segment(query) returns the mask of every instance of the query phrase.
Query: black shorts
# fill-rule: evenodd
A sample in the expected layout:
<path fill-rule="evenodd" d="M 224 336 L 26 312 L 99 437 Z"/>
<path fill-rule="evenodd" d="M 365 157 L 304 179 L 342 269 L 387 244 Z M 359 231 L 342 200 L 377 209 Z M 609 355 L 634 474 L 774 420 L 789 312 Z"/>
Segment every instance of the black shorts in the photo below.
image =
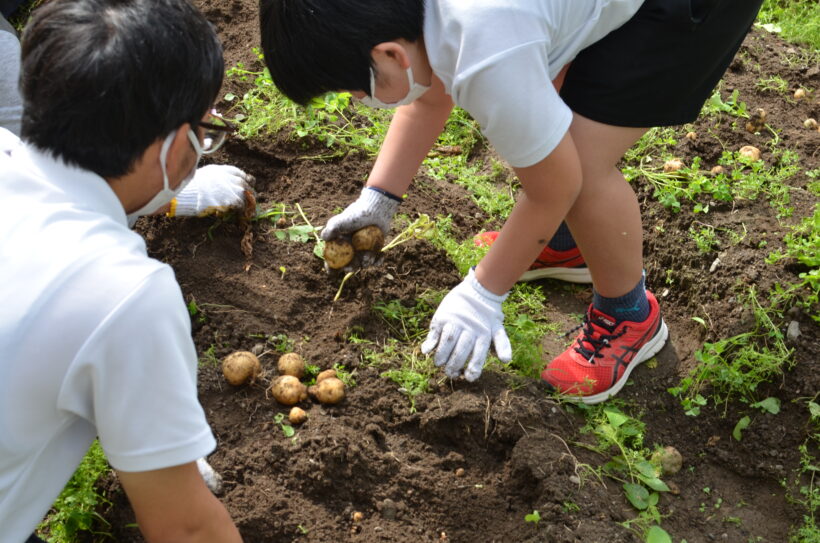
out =
<path fill-rule="evenodd" d="M 560 94 L 572 110 L 590 119 L 610 125 L 630 127 L 645 127 L 679 125 L 694 121 L 731 62 L 755 19 L 763 0 L 646 0 L 637 13 L 625 24 L 581 52 L 569 67 Z"/>

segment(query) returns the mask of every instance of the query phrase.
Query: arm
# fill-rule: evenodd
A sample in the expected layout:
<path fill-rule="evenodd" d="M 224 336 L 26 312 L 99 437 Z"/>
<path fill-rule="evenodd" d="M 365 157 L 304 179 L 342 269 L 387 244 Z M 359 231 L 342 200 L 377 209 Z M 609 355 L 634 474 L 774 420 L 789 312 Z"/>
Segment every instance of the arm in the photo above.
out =
<path fill-rule="evenodd" d="M 509 290 L 521 274 L 536 257 L 571 207 L 580 190 L 582 178 L 580 162 L 571 136 L 567 133 L 558 145 L 548 156 L 532 166 L 515 169 L 525 190 L 489 252 L 473 271 L 443 299 L 432 319 L 428 336 L 420 348 L 426 354 L 435 350 L 435 365 L 444 366 L 446 375 L 454 379 L 462 373 L 469 382 L 480 377 L 490 344 L 494 344 L 499 360 L 510 362 L 512 355 L 511 346 L 503 326 L 502 304 Z"/>
<path fill-rule="evenodd" d="M 477 267 L 475 274 L 479 282 L 492 293 L 501 294 L 507 292 L 538 255 L 569 211 L 580 191 L 582 179 L 580 160 L 571 137 L 567 132 L 555 149 L 546 157 L 532 166 L 514 169 L 522 185 L 523 191 L 495 242 Z"/>
<path fill-rule="evenodd" d="M 411 104 L 398 108 L 392 120 L 383 144 L 366 185 L 378 187 L 398 196 L 405 193 L 421 164 L 440 134 L 453 108 L 452 99 L 445 92 L 442 82 L 433 74 L 430 90 Z"/>
<path fill-rule="evenodd" d="M 171 542 L 176 543 L 211 542 L 216 543 L 240 542 L 241 538 L 238 531 L 225 508 L 206 486 L 194 462 L 178 466 L 146 472 L 117 472 L 121 483 L 133 507 L 140 530 L 149 543 Z"/>

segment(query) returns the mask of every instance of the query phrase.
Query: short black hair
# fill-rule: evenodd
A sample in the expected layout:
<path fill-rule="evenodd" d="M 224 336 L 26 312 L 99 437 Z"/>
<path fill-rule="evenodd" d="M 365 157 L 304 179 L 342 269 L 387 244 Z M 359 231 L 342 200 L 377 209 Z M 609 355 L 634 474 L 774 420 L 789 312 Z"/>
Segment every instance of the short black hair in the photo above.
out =
<path fill-rule="evenodd" d="M 222 47 L 212 25 L 186 0 L 58 0 L 44 4 L 35 11 L 23 34 L 20 86 L 24 104 L 21 132 L 22 140 L 71 164 L 109 178 L 120 177 L 130 172 L 147 147 L 186 122 L 194 126 L 213 104 L 221 86 L 224 73 Z"/>
<path fill-rule="evenodd" d="M 262 47 L 264 58 L 274 83 L 281 92 L 297 103 L 305 104 L 315 97 L 335 90 L 360 90 L 370 93 L 371 49 L 380 43 L 400 39 L 414 42 L 422 35 L 424 15 L 424 0 L 260 0 L 260 16 Z"/>

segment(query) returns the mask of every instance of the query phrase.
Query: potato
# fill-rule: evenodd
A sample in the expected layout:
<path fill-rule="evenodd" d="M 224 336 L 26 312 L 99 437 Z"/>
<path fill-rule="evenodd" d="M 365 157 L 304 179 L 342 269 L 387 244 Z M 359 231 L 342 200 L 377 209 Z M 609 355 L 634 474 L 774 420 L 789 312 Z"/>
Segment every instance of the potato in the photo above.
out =
<path fill-rule="evenodd" d="M 664 163 L 663 167 L 663 171 L 666 173 L 674 172 L 679 170 L 683 168 L 684 166 L 683 162 L 677 159 L 670 159 Z"/>
<path fill-rule="evenodd" d="M 818 123 L 816 119 L 812 118 L 807 118 L 803 123 L 806 128 L 813 130 L 817 128 L 818 128 Z"/>
<path fill-rule="evenodd" d="M 681 453 L 675 448 L 671 446 L 667 446 L 662 449 L 655 452 L 651 457 L 652 461 L 660 466 L 663 475 L 672 475 L 681 470 L 683 461 Z"/>
<path fill-rule="evenodd" d="M 326 379 L 332 377 L 337 377 L 337 374 L 335 369 L 330 369 L 322 371 L 318 374 L 316 378 L 316 382 L 317 384 Z"/>
<path fill-rule="evenodd" d="M 739 155 L 752 159 L 750 160 L 756 161 L 760 159 L 761 153 L 759 149 L 750 145 L 741 147 L 739 151 Z"/>
<path fill-rule="evenodd" d="M 749 119 L 746 124 L 746 130 L 751 133 L 756 133 L 762 131 L 765 127 L 767 116 L 767 114 L 765 110 L 759 107 L 755 112 L 750 115 Z"/>
<path fill-rule="evenodd" d="M 305 375 L 306 365 L 304 359 L 299 354 L 294 352 L 290 352 L 282 355 L 279 359 L 277 365 L 280 375 L 289 375 L 300 379 Z"/>
<path fill-rule="evenodd" d="M 247 351 L 236 351 L 225 358 L 222 363 L 222 371 L 225 378 L 231 385 L 238 386 L 254 381 L 261 373 L 262 369 L 258 357 L 252 353 Z"/>
<path fill-rule="evenodd" d="M 697 140 L 697 133 L 691 131 L 686 133 L 685 138 L 690 141 L 694 141 L 693 142 Z"/>
<path fill-rule="evenodd" d="M 345 385 L 341 380 L 335 377 L 327 377 L 315 385 L 308 388 L 308 393 L 319 402 L 325 404 L 336 404 L 342 401 L 345 396 Z"/>
<path fill-rule="evenodd" d="M 721 174 L 725 171 L 723 167 L 719 165 L 716 165 L 710 169 L 710 174 L 714 176 L 720 175 Z"/>
<path fill-rule="evenodd" d="M 307 418 L 307 413 L 302 409 L 298 407 L 294 406 L 290 410 L 288 418 L 292 424 L 301 424 L 305 422 Z"/>
<path fill-rule="evenodd" d="M 271 385 L 270 390 L 277 402 L 284 405 L 293 405 L 307 399 L 307 388 L 295 376 L 284 375 L 276 378 Z"/>
<path fill-rule="evenodd" d="M 380 251 L 384 244 L 384 236 L 380 228 L 374 225 L 370 225 L 356 231 L 352 236 L 352 245 L 355 251 Z"/>
<path fill-rule="evenodd" d="M 324 247 L 323 256 L 329 268 L 334 269 L 340 269 L 345 267 L 352 261 L 354 254 L 354 248 L 347 240 L 332 240 L 326 242 Z"/>
<path fill-rule="evenodd" d="M 795 91 L 793 96 L 795 100 L 799 100 L 805 98 L 806 96 L 806 92 L 803 88 L 799 88 Z"/>

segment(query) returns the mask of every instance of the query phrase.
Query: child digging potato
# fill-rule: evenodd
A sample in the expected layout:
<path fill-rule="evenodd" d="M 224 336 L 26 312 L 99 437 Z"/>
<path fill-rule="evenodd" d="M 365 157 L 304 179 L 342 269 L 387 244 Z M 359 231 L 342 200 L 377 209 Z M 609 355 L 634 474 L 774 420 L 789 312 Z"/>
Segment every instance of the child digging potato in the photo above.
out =
<path fill-rule="evenodd" d="M 260 0 L 262 49 L 274 82 L 282 92 L 300 104 L 329 91 L 346 90 L 367 106 L 398 107 L 377 159 L 359 198 L 327 223 L 321 235 L 326 241 L 375 223 L 386 233 L 401 199 L 456 104 L 472 115 L 497 152 L 514 168 L 523 190 L 501 231 L 481 234 L 476 242 L 492 245 L 484 258 L 440 303 L 422 347 L 451 378 L 462 374 L 470 382 L 480 377 L 491 342 L 500 360 L 511 360 L 511 347 L 503 325 L 502 304 L 514 282 L 548 277 L 593 285 L 593 299 L 574 344 L 544 367 L 541 377 L 553 389 L 590 405 L 607 399 L 621 390 L 635 366 L 657 354 L 669 336 L 656 299 L 644 286 L 641 218 L 637 198 L 615 165 L 622 156 L 650 127 L 691 123 L 738 50 L 763 0 L 472 0 Z"/>

